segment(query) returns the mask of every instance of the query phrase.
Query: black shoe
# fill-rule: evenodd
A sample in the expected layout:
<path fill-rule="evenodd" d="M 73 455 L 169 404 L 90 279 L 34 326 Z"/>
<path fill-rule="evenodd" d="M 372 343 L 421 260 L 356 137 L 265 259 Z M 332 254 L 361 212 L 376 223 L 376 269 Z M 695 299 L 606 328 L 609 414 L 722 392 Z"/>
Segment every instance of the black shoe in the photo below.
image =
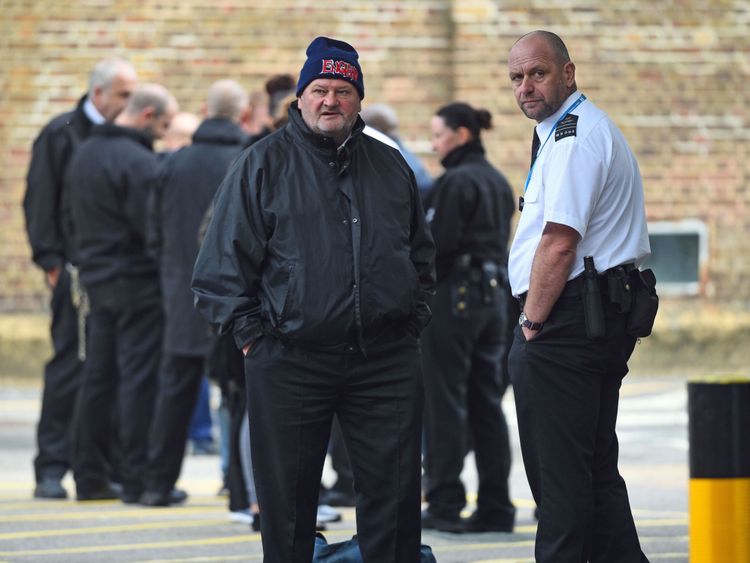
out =
<path fill-rule="evenodd" d="M 169 496 L 169 504 L 180 504 L 185 502 L 188 498 L 188 494 L 185 490 L 179 489 L 175 487 L 170 491 Z"/>
<path fill-rule="evenodd" d="M 464 521 L 464 531 L 468 533 L 489 532 L 513 533 L 513 520 L 505 518 L 494 519 L 482 515 L 475 511 L 471 516 Z"/>
<path fill-rule="evenodd" d="M 142 491 L 127 491 L 123 490 L 120 494 L 120 498 L 124 504 L 138 504 L 142 495 Z"/>
<path fill-rule="evenodd" d="M 109 500 L 121 499 L 120 494 L 108 484 L 106 484 L 99 487 L 90 489 L 77 490 L 77 500 L 80 501 Z"/>
<path fill-rule="evenodd" d="M 148 490 L 143 492 L 137 502 L 143 506 L 158 507 L 168 506 L 185 502 L 189 495 L 184 490 L 173 488 L 170 492 L 166 493 L 161 491 Z"/>
<path fill-rule="evenodd" d="M 170 494 L 168 493 L 157 491 L 151 491 L 147 490 L 142 493 L 138 501 L 138 504 L 151 507 L 165 507 L 170 505 Z"/>
<path fill-rule="evenodd" d="M 421 514 L 421 529 L 433 529 L 438 531 L 454 533 L 462 533 L 465 529 L 459 515 L 452 518 L 447 518 L 439 517 L 429 512 L 429 510 L 423 510 Z"/>
<path fill-rule="evenodd" d="M 261 520 L 260 513 L 256 512 L 254 512 L 253 514 L 252 512 L 253 520 L 251 526 L 252 530 L 256 532 L 260 532 L 261 528 Z"/>
<path fill-rule="evenodd" d="M 33 493 L 34 498 L 47 499 L 66 499 L 68 495 L 66 490 L 62 486 L 59 480 L 51 477 L 43 477 L 41 481 L 37 483 Z"/>

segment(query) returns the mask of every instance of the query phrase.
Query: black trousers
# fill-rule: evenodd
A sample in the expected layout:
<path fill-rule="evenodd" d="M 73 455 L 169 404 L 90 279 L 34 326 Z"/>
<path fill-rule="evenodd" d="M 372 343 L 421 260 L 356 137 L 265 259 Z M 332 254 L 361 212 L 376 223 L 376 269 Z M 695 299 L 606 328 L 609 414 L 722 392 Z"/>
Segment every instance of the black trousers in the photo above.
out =
<path fill-rule="evenodd" d="M 78 491 L 91 490 L 107 482 L 108 471 L 106 453 L 110 446 L 111 434 L 110 413 L 116 404 L 118 409 L 119 439 L 122 448 L 121 477 L 124 494 L 129 497 L 138 496 L 143 489 L 148 447 L 148 437 L 154 410 L 162 338 L 163 322 L 160 300 L 156 298 L 138 298 L 115 292 L 106 300 L 92 299 L 92 307 L 88 322 L 87 357 L 79 398 L 74 460 L 74 474 Z"/>
<path fill-rule="evenodd" d="M 331 457 L 332 466 L 337 474 L 337 478 L 331 489 L 338 492 L 351 495 L 353 492 L 353 475 L 350 461 L 342 431 L 338 419 L 334 417 L 331 434 L 328 453 Z"/>
<path fill-rule="evenodd" d="M 308 352 L 283 344 L 274 338 L 264 337 L 255 343 L 246 359 L 247 386 L 254 475 L 262 517 L 262 538 L 265 561 L 275 563 L 309 563 L 313 553 L 318 496 L 324 460 L 334 414 L 338 416 L 353 467 L 357 508 L 357 528 L 364 562 L 412 563 L 420 559 L 420 440 L 422 409 L 422 385 L 418 341 L 411 336 L 378 349 L 369 349 L 365 358 L 361 353 L 339 354 Z"/>
<path fill-rule="evenodd" d="M 148 462 L 146 473 L 146 488 L 151 491 L 166 493 L 172 490 L 180 474 L 184 457 L 190 421 L 197 401 L 205 368 L 205 358 L 201 356 L 187 356 L 164 353 L 157 394 L 156 405 L 150 436 Z"/>
<path fill-rule="evenodd" d="M 51 301 L 51 335 L 53 347 L 53 358 L 46 364 L 40 417 L 37 429 L 37 454 L 34 460 L 35 476 L 37 482 L 47 477 L 60 481 L 71 466 L 72 439 L 76 398 L 82 377 L 83 364 L 78 357 L 78 329 L 77 312 L 72 303 L 70 289 L 71 280 L 68 271 L 63 267 L 60 273 L 58 283 L 52 292 Z"/>
<path fill-rule="evenodd" d="M 467 313 L 463 316 L 454 315 L 453 281 L 447 279 L 439 283 L 432 304 L 433 318 L 422 337 L 425 390 L 425 491 L 430 513 L 443 518 L 457 518 L 467 502 L 465 489 L 460 477 L 465 456 L 472 440 L 479 480 L 477 508 L 483 519 L 510 525 L 514 523 L 515 509 L 510 499 L 508 484 L 511 464 L 511 455 L 508 428 L 501 406 L 501 400 L 507 385 L 503 383 L 501 368 L 507 328 L 507 292 L 498 288 L 494 293 L 492 304 L 483 304 L 480 286 L 469 287 Z"/>
<path fill-rule="evenodd" d="M 514 389 L 523 459 L 529 484 L 539 509 L 539 521 L 536 539 L 536 563 L 638 563 L 647 561 L 641 550 L 631 512 L 625 483 L 618 470 L 618 442 L 615 430 L 621 381 L 628 371 L 627 364 L 636 340 L 625 333 L 625 317 L 616 312 L 607 298 L 602 298 L 605 313 L 606 337 L 593 341 L 586 337 L 581 297 L 561 297 L 553 308 L 542 331 L 529 342 L 525 341 L 522 331 L 517 328 L 510 356 L 510 371 Z"/>

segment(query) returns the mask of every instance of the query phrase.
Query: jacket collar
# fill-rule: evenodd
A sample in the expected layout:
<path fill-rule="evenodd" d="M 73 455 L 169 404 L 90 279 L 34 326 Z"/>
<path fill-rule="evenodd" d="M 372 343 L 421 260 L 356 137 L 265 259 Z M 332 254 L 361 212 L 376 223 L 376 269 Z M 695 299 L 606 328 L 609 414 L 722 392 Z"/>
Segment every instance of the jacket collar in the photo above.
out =
<path fill-rule="evenodd" d="M 483 160 L 485 154 L 485 150 L 480 140 L 473 140 L 452 150 L 441 161 L 441 163 L 445 169 L 454 167 L 465 162 Z"/>
<path fill-rule="evenodd" d="M 208 118 L 202 122 L 192 137 L 193 143 L 203 143 L 218 144 L 237 145 L 246 143 L 246 136 L 242 130 L 238 125 L 227 119 L 219 118 Z"/>
<path fill-rule="evenodd" d="M 103 123 L 105 124 L 93 126 L 92 135 L 108 137 L 126 137 L 144 146 L 153 152 L 153 140 L 151 136 L 144 131 L 128 127 L 124 127 L 110 123 Z"/>

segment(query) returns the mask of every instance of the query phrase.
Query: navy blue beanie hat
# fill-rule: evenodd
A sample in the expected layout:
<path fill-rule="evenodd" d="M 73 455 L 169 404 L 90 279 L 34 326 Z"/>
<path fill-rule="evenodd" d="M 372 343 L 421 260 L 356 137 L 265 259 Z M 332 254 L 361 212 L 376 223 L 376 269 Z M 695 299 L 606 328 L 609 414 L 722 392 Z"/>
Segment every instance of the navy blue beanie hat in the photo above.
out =
<path fill-rule="evenodd" d="M 362 72 L 358 60 L 358 54 L 352 46 L 345 42 L 321 36 L 311 42 L 306 51 L 307 59 L 302 68 L 297 86 L 296 94 L 298 98 L 307 86 L 314 80 L 320 78 L 339 79 L 347 81 L 354 85 L 362 99 L 364 96 L 364 86 Z"/>

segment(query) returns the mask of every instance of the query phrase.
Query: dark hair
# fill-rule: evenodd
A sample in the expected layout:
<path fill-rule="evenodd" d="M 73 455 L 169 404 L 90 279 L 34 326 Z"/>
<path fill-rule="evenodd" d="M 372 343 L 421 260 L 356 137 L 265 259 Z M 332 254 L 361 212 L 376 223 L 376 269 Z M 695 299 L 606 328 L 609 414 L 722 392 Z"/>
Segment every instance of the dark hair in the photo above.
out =
<path fill-rule="evenodd" d="M 294 89 L 296 85 L 295 78 L 290 74 L 278 74 L 269 78 L 265 84 L 265 89 L 269 96 L 269 115 L 274 116 L 277 112 L 280 102 L 290 93 L 294 93 Z"/>
<path fill-rule="evenodd" d="M 442 117 L 446 125 L 452 129 L 456 130 L 461 127 L 466 127 L 471 134 L 473 139 L 480 140 L 480 132 L 483 128 L 488 130 L 492 128 L 492 117 L 489 111 L 485 109 L 476 109 L 465 103 L 461 102 L 455 102 L 440 108 L 436 113 L 437 116 Z"/>
<path fill-rule="evenodd" d="M 271 95 L 281 91 L 285 92 L 295 88 L 296 84 L 295 78 L 290 74 L 278 74 L 269 78 L 265 84 L 266 92 Z"/>

